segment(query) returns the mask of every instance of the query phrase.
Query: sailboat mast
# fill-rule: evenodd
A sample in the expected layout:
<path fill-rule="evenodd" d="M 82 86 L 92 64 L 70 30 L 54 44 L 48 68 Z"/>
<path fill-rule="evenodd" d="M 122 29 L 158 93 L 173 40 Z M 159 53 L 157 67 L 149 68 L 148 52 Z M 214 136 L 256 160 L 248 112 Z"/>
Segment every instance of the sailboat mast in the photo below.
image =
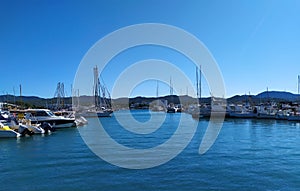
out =
<path fill-rule="evenodd" d="M 170 75 L 170 95 L 173 95 L 173 88 L 172 81 L 172 77 Z"/>
<path fill-rule="evenodd" d="M 200 76 L 199 81 L 199 97 L 201 100 L 202 88 L 201 90 L 202 82 L 202 75 L 201 66 L 200 64 L 199 76 L 200 74 L 199 78 Z"/>
<path fill-rule="evenodd" d="M 77 91 L 77 99 L 78 109 L 80 105 L 79 100 L 80 96 L 79 92 L 79 88 Z"/>
<path fill-rule="evenodd" d="M 158 80 L 157 81 L 156 94 L 156 98 L 158 98 L 158 91 L 159 87 Z"/>
<path fill-rule="evenodd" d="M 99 105 L 99 88 L 98 84 L 99 86 L 98 80 L 99 82 L 98 74 L 98 70 L 97 66 L 95 66 L 94 71 L 94 95 L 95 107 L 98 107 Z"/>
<path fill-rule="evenodd" d="M 199 83 L 198 76 L 198 68 L 196 65 L 196 85 L 197 97 L 198 100 L 199 96 L 199 86 L 198 81 Z"/>
<path fill-rule="evenodd" d="M 300 75 L 298 75 L 298 95 L 299 97 L 300 89 L 299 85 L 300 83 Z"/>
<path fill-rule="evenodd" d="M 16 104 L 15 95 L 15 87 L 13 87 L 14 99 L 14 106 Z"/>
<path fill-rule="evenodd" d="M 22 107 L 23 106 L 22 97 L 22 87 L 20 83 L 19 87 L 20 97 L 20 106 Z"/>
<path fill-rule="evenodd" d="M 267 101 L 270 105 L 271 102 L 268 88 L 267 86 Z"/>
<path fill-rule="evenodd" d="M 298 103 L 300 100 L 300 94 L 299 96 L 300 92 L 300 75 L 298 75 Z"/>
<path fill-rule="evenodd" d="M 98 89 L 99 93 L 98 91 L 99 97 L 99 107 L 102 107 L 104 102 L 103 100 L 104 98 L 103 92 L 103 88 L 99 78 L 98 76 L 98 82 L 97 80 L 98 84 Z"/>

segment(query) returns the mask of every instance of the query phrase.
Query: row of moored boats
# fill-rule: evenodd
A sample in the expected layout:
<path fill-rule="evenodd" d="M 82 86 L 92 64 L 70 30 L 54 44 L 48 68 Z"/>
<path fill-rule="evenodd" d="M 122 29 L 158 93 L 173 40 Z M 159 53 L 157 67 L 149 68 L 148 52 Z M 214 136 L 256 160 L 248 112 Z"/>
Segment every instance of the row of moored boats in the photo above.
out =
<path fill-rule="evenodd" d="M 195 118 L 205 118 L 210 117 L 213 112 L 217 117 L 219 113 L 223 115 L 219 115 L 228 118 L 245 118 L 268 119 L 286 120 L 293 121 L 300 121 L 300 106 L 298 105 L 283 104 L 279 105 L 275 103 L 273 104 L 262 104 L 255 106 L 245 105 L 238 105 L 234 104 L 228 105 L 217 104 L 213 105 L 205 105 L 191 106 L 187 112 L 191 114 Z"/>
<path fill-rule="evenodd" d="M 15 111 L 0 111 L 0 138 L 13 137 L 19 137 L 28 135 L 39 134 L 51 133 L 57 129 L 62 128 L 74 127 L 82 125 L 87 124 L 87 120 L 84 117 L 75 115 L 75 112 L 65 112 L 60 114 L 60 116 L 56 115 L 51 111 L 47 109 L 27 109 L 29 110 Z"/>

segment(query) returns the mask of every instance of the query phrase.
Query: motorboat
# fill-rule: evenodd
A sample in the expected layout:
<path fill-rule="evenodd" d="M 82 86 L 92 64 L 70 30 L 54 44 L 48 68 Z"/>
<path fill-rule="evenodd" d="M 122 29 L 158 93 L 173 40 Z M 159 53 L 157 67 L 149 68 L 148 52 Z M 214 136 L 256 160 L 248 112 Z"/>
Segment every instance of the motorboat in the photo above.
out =
<path fill-rule="evenodd" d="M 151 111 L 156 112 L 162 112 L 166 111 L 165 107 L 164 107 L 160 105 L 153 105 L 155 106 L 151 107 Z"/>
<path fill-rule="evenodd" d="M 7 111 L 0 111 L 0 122 L 5 122 L 9 120 L 9 112 Z"/>
<path fill-rule="evenodd" d="M 21 134 L 10 129 L 6 129 L 0 128 L 0 138 L 4 138 L 15 137 L 20 137 L 21 135 Z"/>
<path fill-rule="evenodd" d="M 44 122 L 48 123 L 54 128 L 66 128 L 76 126 L 75 122 L 75 118 L 68 118 L 61 116 L 57 116 L 53 114 L 54 113 L 47 109 L 29 109 L 25 111 L 25 118 L 26 120 L 30 120 L 32 124 L 43 124 Z"/>
<path fill-rule="evenodd" d="M 253 118 L 257 117 L 257 114 L 252 112 L 253 111 L 243 111 L 241 112 L 232 112 L 228 115 L 230 115 L 230 117 L 235 118 Z"/>
<path fill-rule="evenodd" d="M 234 118 L 256 118 L 257 116 L 257 111 L 255 108 L 254 110 L 250 107 L 251 108 L 247 107 L 238 105 L 234 105 L 232 106 L 233 105 L 229 106 L 229 117 Z"/>
<path fill-rule="evenodd" d="M 96 117 L 100 118 L 98 117 L 111 117 L 111 116 L 113 112 L 112 110 L 100 109 L 102 110 L 88 110 L 81 113 L 79 114 L 82 116 L 86 118 Z"/>
<path fill-rule="evenodd" d="M 176 109 L 173 103 L 170 103 L 167 108 L 167 113 L 175 113 L 176 111 Z"/>
<path fill-rule="evenodd" d="M 32 125 L 30 120 L 27 120 L 23 119 L 21 123 L 19 125 L 18 132 L 22 134 L 25 130 L 27 130 L 35 134 L 44 134 L 46 131 L 42 128 L 41 124 L 38 124 Z"/>
<path fill-rule="evenodd" d="M 21 135 L 21 134 L 11 129 L 7 126 L 4 126 L 1 122 L 0 125 L 0 138 L 5 138 L 16 137 L 20 137 Z"/>
<path fill-rule="evenodd" d="M 277 117 L 276 113 L 277 113 L 276 107 L 275 109 L 274 106 L 268 106 L 270 105 L 264 106 L 265 105 L 261 105 L 257 107 L 257 118 L 260 119 L 276 119 Z"/>
<path fill-rule="evenodd" d="M 169 106 L 168 108 L 167 106 L 167 113 L 175 113 L 176 111 L 175 107 L 173 107 Z"/>
<path fill-rule="evenodd" d="M 211 105 L 201 105 L 201 106 L 197 108 L 191 113 L 193 118 L 197 119 L 206 118 L 211 118 L 211 117 L 215 118 L 219 118 L 221 119 L 229 116 L 229 113 L 226 108 L 226 105 L 218 104 L 215 104 Z"/>
<path fill-rule="evenodd" d="M 276 114 L 276 119 L 281 120 L 288 120 L 288 118 L 290 115 L 290 114 L 289 110 L 285 110 L 279 109 Z"/>
<path fill-rule="evenodd" d="M 175 110 L 177 113 L 181 113 L 182 111 L 182 105 L 181 104 L 177 104 L 175 107 Z"/>
<path fill-rule="evenodd" d="M 79 116 L 77 117 L 76 115 L 75 120 L 76 126 L 83 126 L 87 124 L 88 124 L 88 122 L 83 116 Z"/>
<path fill-rule="evenodd" d="M 292 121 L 299 121 L 300 123 L 300 114 L 296 115 L 291 115 L 287 117 L 287 120 Z"/>

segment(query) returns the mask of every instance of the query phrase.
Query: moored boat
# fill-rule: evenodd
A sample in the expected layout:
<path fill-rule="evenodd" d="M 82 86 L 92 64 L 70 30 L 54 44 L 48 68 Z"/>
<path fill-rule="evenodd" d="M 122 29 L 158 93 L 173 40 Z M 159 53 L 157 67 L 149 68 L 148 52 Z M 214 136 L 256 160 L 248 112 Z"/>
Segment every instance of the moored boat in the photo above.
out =
<path fill-rule="evenodd" d="M 4 126 L 1 122 L 0 125 L 0 138 L 5 138 L 16 137 L 20 137 L 21 135 L 21 134 L 11 129 L 7 126 Z"/>
<path fill-rule="evenodd" d="M 108 110 L 90 110 L 86 111 L 82 113 L 80 113 L 80 115 L 86 118 L 97 117 L 111 117 L 111 116 L 113 112 L 114 111 Z"/>
<path fill-rule="evenodd" d="M 176 111 L 175 107 L 173 107 L 169 106 L 168 108 L 167 106 L 167 113 L 175 113 Z"/>
<path fill-rule="evenodd" d="M 25 111 L 25 119 L 30 120 L 32 124 L 36 124 L 40 123 L 41 124 L 45 122 L 50 124 L 53 128 L 65 128 L 72 127 L 76 126 L 75 122 L 75 118 L 68 118 L 54 115 L 50 110 L 46 109 L 29 109 Z"/>
<path fill-rule="evenodd" d="M 287 120 L 292 121 L 299 121 L 300 123 L 300 115 L 291 115 L 287 117 Z"/>
<path fill-rule="evenodd" d="M 230 117 L 235 118 L 253 118 L 257 117 L 257 114 L 252 112 L 245 111 L 243 112 L 234 112 L 230 113 Z"/>
<path fill-rule="evenodd" d="M 82 126 L 88 124 L 88 122 L 83 116 L 79 115 L 80 116 L 76 116 L 75 119 L 76 126 L 79 127 L 77 126 Z"/>
<path fill-rule="evenodd" d="M 41 126 L 41 124 L 38 124 L 32 125 L 30 120 L 22 120 L 22 122 L 23 123 L 19 124 L 18 132 L 22 134 L 23 132 L 28 130 L 29 131 L 35 134 L 44 134 L 46 132 Z"/>
<path fill-rule="evenodd" d="M 89 108 L 86 110 L 78 112 L 78 111 L 76 112 L 80 115 L 87 118 L 94 117 L 111 117 L 111 116 L 113 112 L 111 104 L 111 100 L 109 91 L 108 90 L 104 84 L 104 82 L 100 83 L 98 68 L 96 65 L 93 69 L 94 73 L 94 96 L 93 94 L 94 100 L 94 106 Z M 105 96 L 108 95 L 108 98 Z"/>

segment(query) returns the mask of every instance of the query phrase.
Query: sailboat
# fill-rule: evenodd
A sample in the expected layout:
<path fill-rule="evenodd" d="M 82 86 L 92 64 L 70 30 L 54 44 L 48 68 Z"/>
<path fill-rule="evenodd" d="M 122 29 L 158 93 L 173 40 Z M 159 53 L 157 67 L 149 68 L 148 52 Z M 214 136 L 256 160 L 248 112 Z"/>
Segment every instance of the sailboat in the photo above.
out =
<path fill-rule="evenodd" d="M 298 106 L 292 114 L 287 117 L 288 120 L 291 121 L 296 121 L 300 122 L 300 108 L 299 104 L 300 100 L 300 75 L 298 75 L 298 91 L 297 100 L 297 104 Z"/>
<path fill-rule="evenodd" d="M 159 83 L 157 80 L 156 93 L 156 99 L 154 103 L 153 103 L 151 107 L 151 111 L 156 112 L 162 112 L 166 110 L 164 106 L 159 99 L 159 95 L 158 97 L 159 93 L 158 94 L 159 87 Z"/>
<path fill-rule="evenodd" d="M 171 102 L 172 103 L 168 104 L 166 112 L 169 113 L 175 113 L 176 111 L 175 106 L 173 102 L 173 97 L 174 99 L 173 94 L 173 90 L 172 77 L 170 77 L 170 96 Z"/>
<path fill-rule="evenodd" d="M 93 90 L 94 94 L 94 108 L 88 110 L 81 114 L 84 117 L 111 117 L 111 116 L 113 112 L 111 106 L 111 101 L 110 94 L 106 87 L 104 83 L 101 83 L 99 76 L 98 69 L 96 65 L 93 69 L 94 73 L 94 86 Z M 108 98 L 105 96 L 108 95 Z"/>
<path fill-rule="evenodd" d="M 200 102 L 197 105 L 197 109 L 196 107 L 194 111 L 192 111 L 192 117 L 195 118 L 199 118 L 197 119 L 204 117 L 203 113 L 208 114 L 206 113 L 210 113 L 211 112 L 203 109 L 201 109 L 201 84 L 202 80 L 201 65 L 198 71 L 198 67 L 196 67 L 196 89 L 197 93 L 196 98 L 197 96 L 197 102 Z"/>

